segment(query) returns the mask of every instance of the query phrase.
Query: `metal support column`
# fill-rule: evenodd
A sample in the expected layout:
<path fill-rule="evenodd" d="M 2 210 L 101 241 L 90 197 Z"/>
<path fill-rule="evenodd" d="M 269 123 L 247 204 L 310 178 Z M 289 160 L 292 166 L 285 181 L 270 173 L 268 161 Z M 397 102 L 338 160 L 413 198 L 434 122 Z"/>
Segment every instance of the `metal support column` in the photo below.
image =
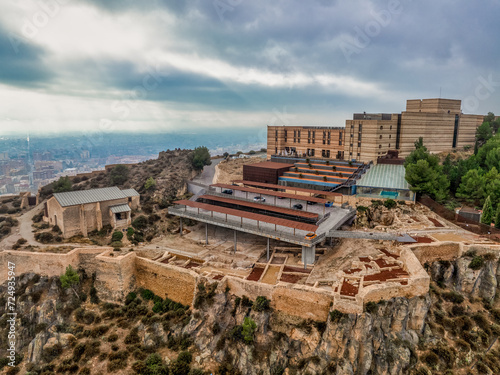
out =
<path fill-rule="evenodd" d="M 180 217 L 180 236 L 184 235 L 183 234 L 183 224 L 182 217 Z"/>
<path fill-rule="evenodd" d="M 206 237 L 206 245 L 208 245 L 208 224 L 207 222 L 205 227 Z"/>
<path fill-rule="evenodd" d="M 304 269 L 307 269 L 307 265 L 306 252 L 306 247 L 304 246 L 302 246 L 302 261 L 304 265 Z"/>
<path fill-rule="evenodd" d="M 234 253 L 236 253 L 237 245 L 237 233 L 235 229 L 234 234 Z"/>
<path fill-rule="evenodd" d="M 269 252 L 270 254 L 270 240 L 268 236 L 267 241 L 267 248 L 266 246 L 267 254 L 267 261 L 269 261 L 270 256 Z"/>

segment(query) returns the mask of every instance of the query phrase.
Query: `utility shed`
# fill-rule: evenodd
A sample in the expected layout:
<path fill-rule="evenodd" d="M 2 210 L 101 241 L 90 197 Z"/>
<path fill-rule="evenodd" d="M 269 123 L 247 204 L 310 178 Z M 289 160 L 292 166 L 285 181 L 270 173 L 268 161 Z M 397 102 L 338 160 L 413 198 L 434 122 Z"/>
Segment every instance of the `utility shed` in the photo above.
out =
<path fill-rule="evenodd" d="M 263 162 L 245 165 L 243 167 L 243 180 L 250 181 L 260 182 L 265 183 L 278 184 L 278 178 L 291 169 L 294 166 L 292 164 L 288 164 L 268 161 Z"/>
<path fill-rule="evenodd" d="M 100 230 L 103 226 L 108 225 L 114 228 L 126 227 L 131 224 L 131 210 L 138 207 L 140 196 L 138 192 L 133 189 L 120 190 L 117 186 L 105 188 L 55 193 L 45 204 L 45 211 L 44 220 L 51 225 L 57 225 L 62 232 L 62 235 L 66 238 L 79 234 L 86 236 L 93 230 Z"/>
<path fill-rule="evenodd" d="M 405 167 L 402 165 L 378 164 L 373 166 L 356 182 L 356 194 L 360 197 L 387 198 L 402 200 L 413 201 L 415 200 L 415 193 L 411 191 L 411 187 L 405 179 Z"/>

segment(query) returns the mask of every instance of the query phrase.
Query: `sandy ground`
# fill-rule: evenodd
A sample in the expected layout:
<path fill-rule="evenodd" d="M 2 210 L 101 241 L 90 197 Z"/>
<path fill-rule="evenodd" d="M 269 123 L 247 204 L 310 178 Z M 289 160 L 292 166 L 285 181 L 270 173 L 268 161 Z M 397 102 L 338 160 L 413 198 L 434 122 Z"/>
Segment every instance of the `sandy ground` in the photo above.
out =
<path fill-rule="evenodd" d="M 261 154 L 249 158 L 233 159 L 229 159 L 231 160 L 221 162 L 217 165 L 213 183 L 221 183 L 230 184 L 234 180 L 239 180 L 243 179 L 243 165 L 257 163 L 265 160 L 265 154 Z"/>

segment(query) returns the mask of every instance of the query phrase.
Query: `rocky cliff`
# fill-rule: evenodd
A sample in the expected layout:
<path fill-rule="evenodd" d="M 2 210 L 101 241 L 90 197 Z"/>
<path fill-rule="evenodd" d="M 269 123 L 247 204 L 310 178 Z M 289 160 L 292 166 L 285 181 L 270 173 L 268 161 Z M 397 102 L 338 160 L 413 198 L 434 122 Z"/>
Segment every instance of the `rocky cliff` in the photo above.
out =
<path fill-rule="evenodd" d="M 132 373 L 149 374 L 152 353 L 159 353 L 161 358 L 157 365 L 174 374 L 202 373 L 200 369 L 220 374 L 447 374 L 500 374 L 500 352 L 496 338 L 500 331 L 500 312 L 498 305 L 500 270 L 497 255 L 469 253 L 453 262 L 437 262 L 426 265 L 433 280 L 430 293 L 424 297 L 399 298 L 367 304 L 363 314 L 344 314 L 334 309 L 325 322 L 303 320 L 269 309 L 268 302 L 262 298 L 252 301 L 235 297 L 215 284 L 198 286 L 193 309 L 157 297 L 147 290 L 138 296 L 130 295 L 122 306 L 91 302 L 85 297 L 91 286 L 91 278 L 85 278 L 76 292 L 61 287 L 58 278 L 44 278 L 30 273 L 19 277 L 16 290 L 18 319 L 16 329 L 17 336 L 16 349 L 23 356 L 20 373 L 51 374 L 55 371 L 74 373 Z M 2 351 L 6 346 L 7 319 L 4 299 L 0 305 L 0 343 Z M 176 354 L 187 349 L 190 353 L 188 366 L 181 366 L 187 354 Z M 6 296 L 7 285 L 0 287 L 0 295 Z"/>

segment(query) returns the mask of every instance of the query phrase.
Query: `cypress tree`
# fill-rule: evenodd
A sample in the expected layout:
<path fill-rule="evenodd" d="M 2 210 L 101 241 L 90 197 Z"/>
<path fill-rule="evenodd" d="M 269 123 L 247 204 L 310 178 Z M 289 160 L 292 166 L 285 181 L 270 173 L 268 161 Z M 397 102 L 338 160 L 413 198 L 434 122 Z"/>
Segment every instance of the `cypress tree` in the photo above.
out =
<path fill-rule="evenodd" d="M 483 206 L 483 212 L 481 217 L 481 221 L 483 224 L 490 225 L 493 220 L 494 212 L 494 211 L 490 196 L 488 196 L 485 201 L 484 205 Z"/>
<path fill-rule="evenodd" d="M 497 208 L 495 218 L 495 228 L 496 228 L 500 229 L 500 202 L 497 206 Z"/>

